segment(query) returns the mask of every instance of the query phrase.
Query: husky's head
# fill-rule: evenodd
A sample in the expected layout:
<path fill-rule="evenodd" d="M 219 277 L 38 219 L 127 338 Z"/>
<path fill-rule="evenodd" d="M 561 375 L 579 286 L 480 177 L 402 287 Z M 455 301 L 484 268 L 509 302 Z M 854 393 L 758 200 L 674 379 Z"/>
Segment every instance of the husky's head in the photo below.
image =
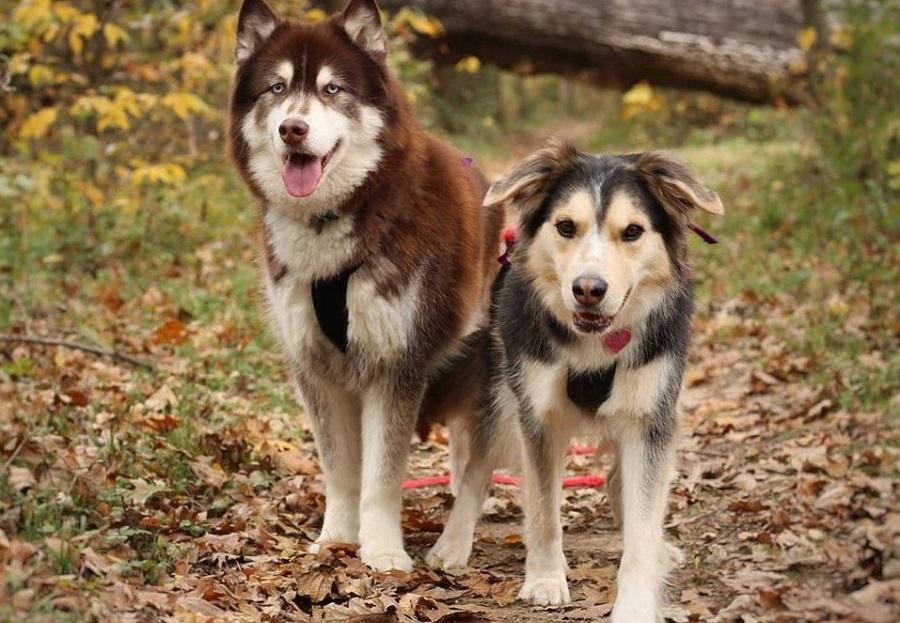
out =
<path fill-rule="evenodd" d="M 522 246 L 514 261 L 522 263 L 540 298 L 561 324 L 574 328 L 577 332 L 602 334 L 613 329 L 625 328 L 644 317 L 674 287 L 686 283 L 688 270 L 684 237 L 689 212 L 696 209 L 722 215 L 724 208 L 717 194 L 700 184 L 683 166 L 661 154 L 649 153 L 622 156 L 581 154 L 569 145 L 554 142 L 522 161 L 511 173 L 492 186 L 484 203 L 510 205 L 519 215 Z"/>
<path fill-rule="evenodd" d="M 279 18 L 262 0 L 245 0 L 239 15 L 236 54 L 237 70 L 232 99 L 232 148 L 235 159 L 254 191 L 274 206 L 289 210 L 316 209 L 340 200 L 360 184 L 376 169 L 383 155 L 379 139 L 390 104 L 391 86 L 385 63 L 386 39 L 375 0 L 351 0 L 342 13 L 318 24 L 303 24 Z"/>

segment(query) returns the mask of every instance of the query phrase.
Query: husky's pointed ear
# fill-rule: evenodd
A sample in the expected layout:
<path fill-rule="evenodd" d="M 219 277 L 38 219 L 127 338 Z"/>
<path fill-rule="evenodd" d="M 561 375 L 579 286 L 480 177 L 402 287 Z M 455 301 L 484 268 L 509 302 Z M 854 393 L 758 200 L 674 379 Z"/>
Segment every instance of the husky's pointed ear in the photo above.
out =
<path fill-rule="evenodd" d="M 551 139 L 546 146 L 530 155 L 515 166 L 513 170 L 494 183 L 488 191 L 483 203 L 487 207 L 499 205 L 506 207 L 513 207 L 518 213 L 522 223 L 527 223 L 540 207 L 547 194 L 555 183 L 582 154 L 570 144 L 556 139 Z"/>
<path fill-rule="evenodd" d="M 350 0 L 338 19 L 338 23 L 347 33 L 352 40 L 364 50 L 377 58 L 382 59 L 387 53 L 387 39 L 383 26 L 379 9 L 375 0 Z"/>
<path fill-rule="evenodd" d="M 717 215 L 724 215 L 724 206 L 717 193 L 700 183 L 683 165 L 664 154 L 657 152 L 650 152 L 638 155 L 634 166 L 646 181 L 651 192 L 667 210 L 671 210 L 684 215 L 691 209 L 696 208 Z"/>
<path fill-rule="evenodd" d="M 235 54 L 236 62 L 242 64 L 269 38 L 279 24 L 279 18 L 269 6 L 262 0 L 245 0 L 239 14 L 237 32 L 237 42 Z"/>

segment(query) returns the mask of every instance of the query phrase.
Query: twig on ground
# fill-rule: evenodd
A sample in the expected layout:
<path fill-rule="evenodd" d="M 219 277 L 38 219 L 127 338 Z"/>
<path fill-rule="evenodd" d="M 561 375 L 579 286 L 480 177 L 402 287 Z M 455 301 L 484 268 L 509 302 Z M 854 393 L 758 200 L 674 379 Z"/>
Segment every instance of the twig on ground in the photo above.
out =
<path fill-rule="evenodd" d="M 29 435 L 30 434 L 26 433 L 10 455 L 6 460 L 3 465 L 0 469 L 0 472 L 5 472 L 10 466 L 24 447 L 29 439 Z"/>
<path fill-rule="evenodd" d="M 74 342 L 58 339 L 44 337 L 23 335 L 10 335 L 0 334 L 0 342 L 13 342 L 42 345 L 45 346 L 57 346 L 85 352 L 113 359 L 113 360 L 125 362 L 135 366 L 152 370 L 156 367 L 151 363 L 113 350 L 109 350 L 94 346 L 78 342 Z"/>

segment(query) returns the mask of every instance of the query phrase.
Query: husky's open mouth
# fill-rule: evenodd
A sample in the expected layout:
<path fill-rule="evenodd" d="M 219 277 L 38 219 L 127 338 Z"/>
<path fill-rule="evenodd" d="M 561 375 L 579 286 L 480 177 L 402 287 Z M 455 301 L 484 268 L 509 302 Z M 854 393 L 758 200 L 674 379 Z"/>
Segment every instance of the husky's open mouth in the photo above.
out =
<path fill-rule="evenodd" d="M 330 151 L 323 156 L 316 156 L 308 153 L 296 152 L 289 153 L 283 165 L 281 173 L 285 188 L 289 194 L 295 197 L 307 197 L 313 194 L 319 186 L 323 177 L 325 169 L 331 158 L 340 146 L 339 140 Z"/>

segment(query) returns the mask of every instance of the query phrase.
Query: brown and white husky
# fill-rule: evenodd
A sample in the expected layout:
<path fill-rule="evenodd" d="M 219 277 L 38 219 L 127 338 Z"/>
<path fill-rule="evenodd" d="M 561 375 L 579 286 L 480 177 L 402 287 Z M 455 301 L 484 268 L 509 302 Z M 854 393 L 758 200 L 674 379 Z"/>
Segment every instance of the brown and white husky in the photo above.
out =
<path fill-rule="evenodd" d="M 358 542 L 360 559 L 375 570 L 411 569 L 400 526 L 401 489 L 410 439 L 429 382 L 457 352 L 464 338 L 485 322 L 502 220 L 502 208 L 484 209 L 481 201 L 487 186 L 482 177 L 465 163 L 463 155 L 421 130 L 401 86 L 386 67 L 387 44 L 378 8 L 373 0 L 351 0 L 342 13 L 322 23 L 306 24 L 278 17 L 262 0 L 245 0 L 238 21 L 235 77 L 231 105 L 231 146 L 236 165 L 260 203 L 266 262 L 265 291 L 272 321 L 303 403 L 309 412 L 325 478 L 326 510 L 318 542 Z"/>
<path fill-rule="evenodd" d="M 693 304 L 686 240 L 692 211 L 723 212 L 721 200 L 669 157 L 654 153 L 621 156 L 584 154 L 565 144 L 555 142 L 522 162 L 489 190 L 485 205 L 509 207 L 518 214 L 520 243 L 495 284 L 488 329 L 484 330 L 479 356 L 467 360 L 468 378 L 482 380 L 471 387 L 474 418 L 452 428 L 469 436 L 467 461 L 456 459 L 457 497 L 443 533 L 426 560 L 433 566 L 448 569 L 466 566 L 471 551 L 473 533 L 495 466 L 521 458 L 525 474 L 525 533 L 527 549 L 525 581 L 519 597 L 544 605 L 569 602 L 560 513 L 562 468 L 571 436 L 580 432 L 605 436 L 615 449 L 616 462 L 608 485 L 614 513 L 623 528 L 624 551 L 618 575 L 618 592 L 612 615 L 613 623 L 652 623 L 661 619 L 660 606 L 665 575 L 680 553 L 663 540 L 663 524 L 673 466 L 678 415 L 676 405 L 685 368 Z"/>

